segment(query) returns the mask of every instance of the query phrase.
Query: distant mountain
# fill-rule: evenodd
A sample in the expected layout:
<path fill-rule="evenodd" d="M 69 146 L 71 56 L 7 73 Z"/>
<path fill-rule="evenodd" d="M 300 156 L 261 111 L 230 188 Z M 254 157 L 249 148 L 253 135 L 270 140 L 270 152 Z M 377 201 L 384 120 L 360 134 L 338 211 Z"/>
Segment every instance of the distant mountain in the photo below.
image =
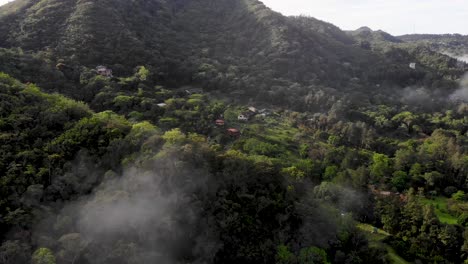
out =
<path fill-rule="evenodd" d="M 388 33 L 381 30 L 374 31 L 368 27 L 362 27 L 354 31 L 347 31 L 348 34 L 354 38 L 359 41 L 378 42 L 402 43 L 403 41 L 393 36 Z"/>
<path fill-rule="evenodd" d="M 274 87 L 322 85 L 340 89 L 378 84 L 384 82 L 400 86 L 414 85 L 424 80 L 424 73 L 415 73 L 408 68 L 409 58 L 394 58 L 361 48 L 355 39 L 331 24 L 310 17 L 286 17 L 271 10 L 257 0 L 105 0 L 98 1 L 76 0 L 17 0 L 0 8 L 0 47 L 9 48 L 19 47 L 27 51 L 48 53 L 51 62 L 63 61 L 69 63 L 91 67 L 102 64 L 128 72 L 138 65 L 150 65 L 157 71 L 159 80 L 173 86 L 188 84 L 198 84 L 207 89 L 241 93 L 262 97 Z M 384 40 L 393 39 L 390 35 L 379 32 Z"/>
<path fill-rule="evenodd" d="M 444 34 L 440 35 L 428 34 L 415 34 L 413 35 L 407 35 L 399 36 L 398 38 L 406 42 L 428 45 L 433 49 L 437 51 L 452 57 L 468 63 L 468 35 L 452 34 Z"/>
<path fill-rule="evenodd" d="M 425 72 L 442 75 L 445 79 L 450 78 L 458 78 L 468 69 L 467 65 L 456 60 L 461 58 L 465 54 L 460 49 L 463 45 L 463 41 L 455 35 L 410 35 L 398 37 L 393 36 L 381 30 L 374 31 L 366 26 L 353 31 L 347 31 L 347 34 L 355 39 L 361 47 L 372 50 L 375 52 L 380 53 L 392 60 L 402 62 L 410 59 L 411 63 L 415 63 L 417 68 L 421 69 Z M 425 83 L 426 87 L 431 84 Z M 438 81 L 436 85 L 440 85 Z"/>

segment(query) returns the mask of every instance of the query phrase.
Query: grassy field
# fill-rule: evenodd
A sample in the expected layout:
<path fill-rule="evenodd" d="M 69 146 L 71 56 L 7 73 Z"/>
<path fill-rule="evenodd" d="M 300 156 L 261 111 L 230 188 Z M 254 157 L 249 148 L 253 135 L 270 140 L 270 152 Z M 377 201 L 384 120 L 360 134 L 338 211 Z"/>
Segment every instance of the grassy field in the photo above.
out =
<path fill-rule="evenodd" d="M 384 239 L 390 235 L 391 234 L 389 234 L 383 230 L 379 229 L 377 229 L 377 233 L 374 232 L 374 227 L 368 224 L 363 224 L 361 223 L 356 226 L 364 232 L 369 240 L 371 246 L 376 247 L 387 249 L 386 250 L 389 258 L 392 264 L 409 264 L 409 262 L 408 262 L 398 255 L 392 247 L 387 244 L 383 242 Z"/>
<path fill-rule="evenodd" d="M 457 220 L 456 216 L 450 214 L 448 210 L 448 206 L 447 204 L 449 200 L 448 198 L 442 197 L 436 197 L 432 199 L 425 198 L 421 198 L 421 202 L 426 205 L 432 205 L 436 214 L 439 219 L 440 222 L 448 224 L 457 224 Z"/>

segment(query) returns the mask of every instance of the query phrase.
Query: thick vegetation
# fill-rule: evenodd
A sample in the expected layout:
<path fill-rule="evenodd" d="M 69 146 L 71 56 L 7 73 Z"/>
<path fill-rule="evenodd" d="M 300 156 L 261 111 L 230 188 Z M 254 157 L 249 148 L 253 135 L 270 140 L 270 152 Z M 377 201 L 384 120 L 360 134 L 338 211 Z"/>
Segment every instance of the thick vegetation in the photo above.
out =
<path fill-rule="evenodd" d="M 254 0 L 205 1 L 191 0 L 130 1 L 18 0 L 0 8 L 0 263 L 7 263 L 301 263 L 462 263 L 468 259 L 468 108 L 466 94 L 467 81 L 462 78 L 466 65 L 439 53 L 435 49 L 365 28 L 347 34 L 330 24 L 307 17 L 283 17 Z M 93 67 L 103 63 L 113 69 L 113 76 L 101 76 Z M 409 67 L 411 62 L 417 62 L 416 70 Z"/>

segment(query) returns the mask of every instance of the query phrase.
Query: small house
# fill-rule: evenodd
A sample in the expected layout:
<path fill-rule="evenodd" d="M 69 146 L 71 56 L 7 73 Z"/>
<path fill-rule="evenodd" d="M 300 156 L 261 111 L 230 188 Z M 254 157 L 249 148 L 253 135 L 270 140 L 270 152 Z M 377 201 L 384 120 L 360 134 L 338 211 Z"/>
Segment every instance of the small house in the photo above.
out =
<path fill-rule="evenodd" d="M 414 70 L 416 69 L 416 63 L 413 62 L 409 64 L 409 67 Z"/>
<path fill-rule="evenodd" d="M 232 137 L 239 137 L 241 134 L 239 130 L 235 128 L 231 128 L 227 129 L 227 134 Z"/>
<path fill-rule="evenodd" d="M 163 108 L 167 106 L 167 104 L 165 103 L 160 103 L 158 104 L 157 105 L 157 106 Z"/>
<path fill-rule="evenodd" d="M 218 126 L 224 126 L 225 125 L 225 121 L 221 119 L 219 119 L 215 121 L 215 124 Z"/>
<path fill-rule="evenodd" d="M 391 196 L 392 194 L 392 192 L 388 191 L 379 191 L 378 194 L 382 196 Z"/>
<path fill-rule="evenodd" d="M 265 117 L 270 115 L 271 114 L 269 110 L 265 109 L 262 109 L 258 111 L 259 116 L 265 118 Z"/>
<path fill-rule="evenodd" d="M 251 106 L 249 107 L 248 108 L 248 109 L 250 112 L 257 113 L 257 109 L 255 107 Z"/>
<path fill-rule="evenodd" d="M 62 71 L 68 67 L 66 64 L 62 63 L 58 63 L 56 66 L 56 69 Z"/>
<path fill-rule="evenodd" d="M 247 121 L 249 120 L 256 115 L 256 113 L 251 111 L 247 111 L 242 113 L 238 116 L 238 120 L 243 121 Z"/>
<path fill-rule="evenodd" d="M 112 77 L 112 70 L 108 68 L 105 66 L 99 65 L 101 66 L 97 66 L 96 69 L 97 73 L 102 76 L 107 77 Z"/>
<path fill-rule="evenodd" d="M 248 121 L 249 119 L 249 117 L 248 116 L 244 114 L 240 114 L 239 116 L 238 114 L 238 120 L 241 121 Z"/>

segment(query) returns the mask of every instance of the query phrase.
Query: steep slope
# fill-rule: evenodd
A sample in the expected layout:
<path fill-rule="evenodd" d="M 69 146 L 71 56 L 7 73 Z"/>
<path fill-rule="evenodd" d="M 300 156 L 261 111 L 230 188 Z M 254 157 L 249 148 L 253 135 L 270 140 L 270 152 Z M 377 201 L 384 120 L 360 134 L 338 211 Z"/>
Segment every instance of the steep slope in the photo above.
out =
<path fill-rule="evenodd" d="M 72 58 L 83 63 L 94 63 L 98 61 L 107 63 L 124 62 L 131 58 L 137 63 L 149 55 L 146 51 L 145 42 L 146 38 L 138 35 L 151 36 L 152 40 L 158 40 L 156 32 L 160 30 L 163 23 L 159 23 L 160 17 L 155 13 L 162 8 L 158 1 L 93 1 L 71 0 L 49 0 L 45 1 L 31 1 L 22 3 L 12 2 L 19 7 L 13 9 L 11 4 L 6 6 L 0 17 L 1 25 L 0 46 L 7 47 L 20 47 L 24 49 L 36 51 L 48 49 L 54 51 L 57 55 Z"/>
<path fill-rule="evenodd" d="M 367 27 L 363 27 L 354 31 L 347 31 L 348 35 L 352 37 L 358 42 L 361 47 L 375 51 L 382 54 L 391 60 L 395 60 L 401 62 L 412 63 L 416 63 L 417 69 L 432 75 L 438 75 L 443 79 L 456 79 L 463 75 L 468 66 L 461 61 L 457 62 L 455 53 L 451 53 L 457 45 L 456 40 L 452 43 L 446 39 L 451 38 L 451 34 L 445 37 L 436 35 L 409 35 L 400 37 L 396 37 L 380 30 L 374 31 Z M 425 85 L 427 86 L 432 84 L 426 82 Z M 436 81 L 438 86 L 440 82 Z"/>
<path fill-rule="evenodd" d="M 339 88 L 347 87 L 352 79 L 363 85 L 392 80 L 387 73 L 388 68 L 405 76 L 410 74 L 406 64 L 390 60 L 356 45 L 354 40 L 332 25 L 312 18 L 302 17 L 285 17 L 271 10 L 257 0 L 141 0 L 126 1 L 46 0 L 41 1 L 21 0 L 0 8 L 0 47 L 17 47 L 36 52 L 45 50 L 64 60 L 93 67 L 99 64 L 106 64 L 116 68 L 124 68 L 129 71 L 139 64 L 151 65 L 156 67 L 161 80 L 174 86 L 186 84 L 201 84 L 207 88 L 256 95 L 261 91 L 268 92 L 273 86 L 288 87 L 298 84 L 302 86 L 323 85 Z"/>

